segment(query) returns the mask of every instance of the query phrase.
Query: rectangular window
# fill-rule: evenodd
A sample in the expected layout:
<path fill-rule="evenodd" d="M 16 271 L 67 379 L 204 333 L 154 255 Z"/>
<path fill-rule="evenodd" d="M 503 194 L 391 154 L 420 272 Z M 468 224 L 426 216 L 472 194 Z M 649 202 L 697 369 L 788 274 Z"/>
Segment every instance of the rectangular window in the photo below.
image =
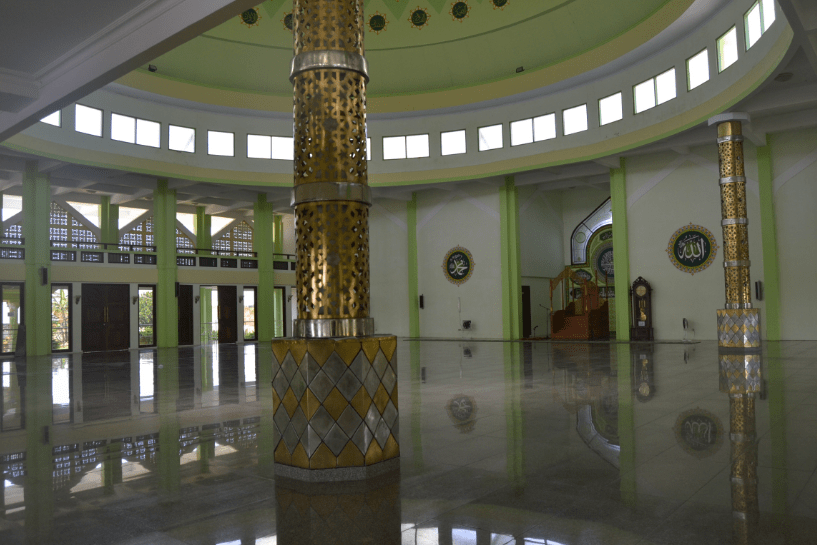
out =
<path fill-rule="evenodd" d="M 444 156 L 459 154 L 463 154 L 467 152 L 466 137 L 466 130 L 456 130 L 458 131 L 441 132 L 441 155 Z"/>
<path fill-rule="evenodd" d="M 424 158 L 430 156 L 429 147 L 429 134 L 422 134 L 418 135 L 406 136 L 406 150 L 407 158 Z"/>
<path fill-rule="evenodd" d="M 285 137 L 273 136 L 270 138 L 271 146 L 271 159 L 282 160 L 294 160 L 294 137 Z"/>
<path fill-rule="evenodd" d="M 733 64 L 738 61 L 738 55 L 737 32 L 736 27 L 733 27 L 717 40 L 717 47 L 719 72 L 721 72 Z"/>
<path fill-rule="evenodd" d="M 658 105 L 662 104 L 676 98 L 676 79 L 675 68 L 672 68 L 659 75 L 655 78 L 656 82 L 656 101 Z"/>
<path fill-rule="evenodd" d="M 511 142 L 511 146 L 515 146 L 533 143 L 533 119 L 530 118 L 512 122 L 510 124 Z"/>
<path fill-rule="evenodd" d="M 52 352 L 65 351 L 71 351 L 71 285 L 51 284 L 51 312 L 52 334 Z"/>
<path fill-rule="evenodd" d="M 248 134 L 247 139 L 247 154 L 248 158 L 271 159 L 271 136 L 256 135 Z"/>
<path fill-rule="evenodd" d="M 384 160 L 429 157 L 429 134 L 389 137 L 383 137 L 383 154 Z"/>
<path fill-rule="evenodd" d="M 234 156 L 234 134 L 229 132 L 208 131 L 208 154 L 216 156 Z"/>
<path fill-rule="evenodd" d="M 114 140 L 132 144 L 135 143 L 136 123 L 136 119 L 135 118 L 118 114 L 112 112 L 111 119 L 111 139 Z"/>
<path fill-rule="evenodd" d="M 709 80 L 710 76 L 709 71 L 709 67 L 708 50 L 704 49 L 704 50 L 695 55 L 687 60 L 687 70 L 688 90 L 692 90 L 696 88 Z"/>
<path fill-rule="evenodd" d="M 138 286 L 138 327 L 139 347 L 156 346 L 155 323 L 155 286 Z"/>
<path fill-rule="evenodd" d="M 760 2 L 756 2 L 744 16 L 744 24 L 746 45 L 745 43 L 746 50 L 750 49 L 760 38 L 763 32 L 762 18 L 761 13 L 761 6 Z"/>
<path fill-rule="evenodd" d="M 656 106 L 655 77 L 634 86 L 634 111 L 637 114 L 652 108 Z"/>
<path fill-rule="evenodd" d="M 501 124 L 484 127 L 478 128 L 479 147 L 479 151 L 486 151 L 495 149 L 499 149 L 503 147 L 503 143 L 502 124 Z"/>
<path fill-rule="evenodd" d="M 588 124 L 587 105 L 584 104 L 573 108 L 567 109 L 563 111 L 563 127 L 564 135 L 569 135 L 588 130 Z"/>
<path fill-rule="evenodd" d="M 371 151 L 372 147 L 371 146 L 371 138 L 367 137 L 366 142 L 366 153 L 367 161 L 372 161 L 371 156 L 372 158 Z"/>
<path fill-rule="evenodd" d="M 256 287 L 246 287 L 243 289 L 244 321 L 244 340 L 257 340 L 256 306 Z"/>
<path fill-rule="evenodd" d="M 533 118 L 534 138 L 535 142 L 556 138 L 556 118 L 555 113 L 553 113 Z"/>
<path fill-rule="evenodd" d="M 168 146 L 170 150 L 183 152 L 194 153 L 195 151 L 195 129 L 191 128 L 169 125 L 168 136 Z"/>
<path fill-rule="evenodd" d="M 620 92 L 599 100 L 599 121 L 601 126 L 621 120 L 623 116 L 622 93 Z"/>
<path fill-rule="evenodd" d="M 763 26 L 763 33 L 767 30 L 776 19 L 775 8 L 775 4 L 774 0 L 761 0 L 761 11 Z"/>
<path fill-rule="evenodd" d="M 41 119 L 40 121 L 47 124 L 58 127 L 61 127 L 61 112 L 62 111 L 58 110 Z"/>
<path fill-rule="evenodd" d="M 102 137 L 102 118 L 103 114 L 102 110 L 85 106 L 80 104 L 75 104 L 75 131 L 93 136 Z"/>
<path fill-rule="evenodd" d="M 149 147 L 160 148 L 161 123 L 150 121 L 142 119 L 137 119 L 136 124 L 136 144 Z"/>
<path fill-rule="evenodd" d="M 383 137 L 383 160 L 403 159 L 406 158 L 405 136 L 400 136 L 398 137 Z"/>

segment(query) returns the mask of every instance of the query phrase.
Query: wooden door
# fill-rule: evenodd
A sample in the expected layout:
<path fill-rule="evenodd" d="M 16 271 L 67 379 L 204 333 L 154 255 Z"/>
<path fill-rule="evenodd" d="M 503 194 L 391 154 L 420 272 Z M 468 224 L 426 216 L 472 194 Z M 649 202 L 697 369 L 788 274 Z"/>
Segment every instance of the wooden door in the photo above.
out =
<path fill-rule="evenodd" d="M 237 314 L 237 290 L 236 286 L 218 286 L 218 343 L 233 343 L 237 342 L 238 319 Z"/>
<path fill-rule="evenodd" d="M 530 338 L 532 333 L 531 330 L 531 293 L 530 286 L 522 286 L 522 338 Z"/>
<path fill-rule="evenodd" d="M 179 345 L 190 345 L 194 344 L 193 326 L 193 285 L 180 285 L 178 299 L 178 341 Z"/>
<path fill-rule="evenodd" d="M 129 284 L 82 284 L 82 350 L 88 352 L 93 351 L 124 350 L 129 348 L 130 340 L 130 321 Z"/>
<path fill-rule="evenodd" d="M 81 300 L 82 351 L 102 351 L 106 349 L 105 323 L 105 285 L 99 284 L 83 284 L 82 291 Z"/>

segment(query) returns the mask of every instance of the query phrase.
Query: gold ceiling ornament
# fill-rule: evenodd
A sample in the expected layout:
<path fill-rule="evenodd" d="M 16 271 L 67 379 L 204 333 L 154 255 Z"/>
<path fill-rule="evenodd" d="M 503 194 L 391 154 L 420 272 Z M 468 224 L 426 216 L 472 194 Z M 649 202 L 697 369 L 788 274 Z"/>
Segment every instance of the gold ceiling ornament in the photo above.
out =
<path fill-rule="evenodd" d="M 239 15 L 240 23 L 248 28 L 251 28 L 259 25 L 262 18 L 257 8 L 251 8 L 246 10 Z"/>
<path fill-rule="evenodd" d="M 466 0 L 459 0 L 452 3 L 450 8 L 449 13 L 452 17 L 453 21 L 462 23 L 464 19 L 468 18 L 470 15 L 471 7 Z"/>
<path fill-rule="evenodd" d="M 431 16 L 428 10 L 424 8 L 422 8 L 418 5 L 416 8 L 410 11 L 408 19 L 412 27 L 421 30 L 428 25 L 428 23 L 430 20 Z"/>

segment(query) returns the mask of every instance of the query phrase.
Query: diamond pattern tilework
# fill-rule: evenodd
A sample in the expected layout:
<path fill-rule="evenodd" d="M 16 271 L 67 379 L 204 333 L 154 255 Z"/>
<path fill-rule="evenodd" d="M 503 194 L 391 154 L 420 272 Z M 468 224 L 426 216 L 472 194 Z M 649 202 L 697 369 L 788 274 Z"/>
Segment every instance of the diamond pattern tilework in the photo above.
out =
<path fill-rule="evenodd" d="M 320 402 L 323 402 L 327 395 L 331 392 L 334 387 L 334 384 L 324 372 L 319 371 L 317 375 L 309 384 L 309 388 Z"/>
<path fill-rule="evenodd" d="M 314 340 L 290 339 L 273 341 L 275 377 L 273 381 L 275 452 L 276 463 L 297 467 L 317 469 L 371 465 L 399 455 L 396 362 L 389 359 L 394 356 L 396 344 L 394 337 L 372 337 L 364 339 L 326 339 Z"/>
<path fill-rule="evenodd" d="M 360 390 L 362 385 L 350 368 L 346 370 L 346 371 L 337 383 L 337 387 L 341 394 L 350 402 Z"/>
<path fill-rule="evenodd" d="M 362 422 L 362 419 L 350 404 L 343 412 L 337 422 L 346 434 L 351 437 L 355 432 Z"/>
<path fill-rule="evenodd" d="M 332 353 L 325 362 L 322 368 L 323 370 L 334 384 L 338 382 L 338 381 L 347 369 L 346 365 L 338 354 Z"/>
<path fill-rule="evenodd" d="M 389 363 L 382 351 L 378 351 L 372 363 L 372 367 L 377 373 L 378 378 L 382 378 L 383 375 Z"/>
<path fill-rule="evenodd" d="M 719 346 L 730 348 L 760 348 L 760 317 L 758 309 L 723 309 L 717 311 L 717 323 Z"/>

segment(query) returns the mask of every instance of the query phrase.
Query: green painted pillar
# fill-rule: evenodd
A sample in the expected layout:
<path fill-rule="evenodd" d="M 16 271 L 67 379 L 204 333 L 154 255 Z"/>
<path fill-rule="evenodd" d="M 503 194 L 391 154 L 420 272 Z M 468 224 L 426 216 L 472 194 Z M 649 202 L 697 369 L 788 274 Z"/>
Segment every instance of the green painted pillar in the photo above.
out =
<path fill-rule="evenodd" d="M 422 438 L 422 372 L 419 341 L 408 341 L 410 352 L 410 364 L 411 378 L 410 382 L 411 394 L 411 426 L 412 454 L 414 466 L 418 468 L 423 468 L 424 464 Z"/>
<path fill-rule="evenodd" d="M 630 341 L 630 320 L 629 297 L 630 278 L 627 215 L 626 170 L 625 159 L 620 158 L 620 168 L 610 170 L 610 183 L 613 219 L 612 229 L 613 235 L 613 246 L 615 270 L 614 283 L 616 296 L 614 300 L 616 321 L 616 339 L 622 341 Z"/>
<path fill-rule="evenodd" d="M 780 296 L 780 267 L 777 248 L 776 225 L 773 188 L 772 135 L 767 135 L 767 146 L 757 147 L 757 156 L 760 198 L 761 236 L 763 254 L 766 339 L 776 341 L 781 340 L 781 333 L 782 312 Z"/>
<path fill-rule="evenodd" d="M 205 213 L 205 206 L 198 206 L 196 209 L 196 229 L 195 233 L 197 238 L 196 245 L 197 249 L 203 249 L 208 250 L 212 249 L 211 230 L 211 215 Z"/>
<path fill-rule="evenodd" d="M 118 230 L 119 216 L 119 205 L 111 204 L 109 196 L 102 196 L 100 206 L 100 219 L 101 243 L 114 244 L 119 243 L 119 234 Z"/>
<path fill-rule="evenodd" d="M 259 342 L 269 342 L 274 337 L 283 335 L 283 318 L 280 298 L 276 297 L 274 263 L 275 246 L 274 242 L 275 224 L 272 204 L 267 202 L 265 194 L 259 194 L 254 206 L 254 217 L 253 250 L 257 252 L 258 264 L 258 285 L 256 306 Z"/>
<path fill-rule="evenodd" d="M 158 376 L 158 410 L 160 419 L 158 461 L 159 493 L 167 498 L 176 496 L 180 489 L 180 461 L 179 450 L 180 446 L 179 435 L 180 428 L 177 405 L 179 394 L 179 375 L 178 354 L 177 350 L 159 349 L 157 355 L 159 365 L 157 370 Z"/>
<path fill-rule="evenodd" d="M 53 476 L 54 467 L 52 450 L 53 444 L 51 436 L 53 414 L 52 395 L 52 372 L 32 372 L 36 369 L 45 369 L 50 366 L 51 358 L 47 355 L 33 356 L 29 355 L 27 359 L 28 368 L 25 373 L 27 406 L 25 415 L 26 439 L 26 474 L 24 482 L 26 543 L 30 544 L 53 543 L 52 537 L 54 507 Z"/>
<path fill-rule="evenodd" d="M 168 188 L 167 180 L 159 179 L 154 194 L 154 242 L 157 248 L 157 258 L 158 280 L 156 294 L 156 314 L 157 346 L 161 348 L 178 346 L 178 305 L 176 295 L 177 269 L 176 258 L 176 191 Z"/>
<path fill-rule="evenodd" d="M 518 194 L 513 176 L 507 176 L 503 185 L 500 189 L 500 228 L 502 295 L 503 340 L 517 340 L 521 338 L 521 258 L 519 232 L 519 217 Z"/>
<path fill-rule="evenodd" d="M 201 333 L 201 345 L 205 344 L 211 340 L 212 335 L 211 335 L 213 324 L 212 299 L 213 289 L 208 287 L 200 287 L 200 315 Z M 205 385 L 205 375 L 203 375 L 203 388 Z M 211 380 L 210 386 L 212 386 L 212 382 Z"/>
<path fill-rule="evenodd" d="M 284 254 L 283 222 L 283 215 L 275 214 L 273 217 L 273 250 L 275 254 Z"/>
<path fill-rule="evenodd" d="M 632 362 L 631 345 L 627 343 L 619 343 L 615 345 L 618 395 L 618 432 L 620 449 L 619 462 L 621 498 L 626 506 L 634 507 L 637 501 L 635 435 L 634 427 L 634 412 L 632 382 Z M 629 334 L 629 323 L 626 330 Z"/>
<path fill-rule="evenodd" d="M 27 162 L 23 182 L 23 235 L 25 242 L 25 266 L 26 272 L 24 294 L 24 318 L 26 334 L 26 353 L 33 356 L 51 354 L 51 296 L 50 289 L 51 275 L 49 230 L 51 197 L 49 175 L 38 173 L 36 162 Z"/>
<path fill-rule="evenodd" d="M 408 246 L 408 294 L 409 300 L 408 304 L 409 316 L 409 337 L 414 338 L 420 338 L 419 291 L 418 259 L 417 242 L 417 195 L 415 191 L 412 195 L 412 200 L 407 203 L 407 224 Z"/>

